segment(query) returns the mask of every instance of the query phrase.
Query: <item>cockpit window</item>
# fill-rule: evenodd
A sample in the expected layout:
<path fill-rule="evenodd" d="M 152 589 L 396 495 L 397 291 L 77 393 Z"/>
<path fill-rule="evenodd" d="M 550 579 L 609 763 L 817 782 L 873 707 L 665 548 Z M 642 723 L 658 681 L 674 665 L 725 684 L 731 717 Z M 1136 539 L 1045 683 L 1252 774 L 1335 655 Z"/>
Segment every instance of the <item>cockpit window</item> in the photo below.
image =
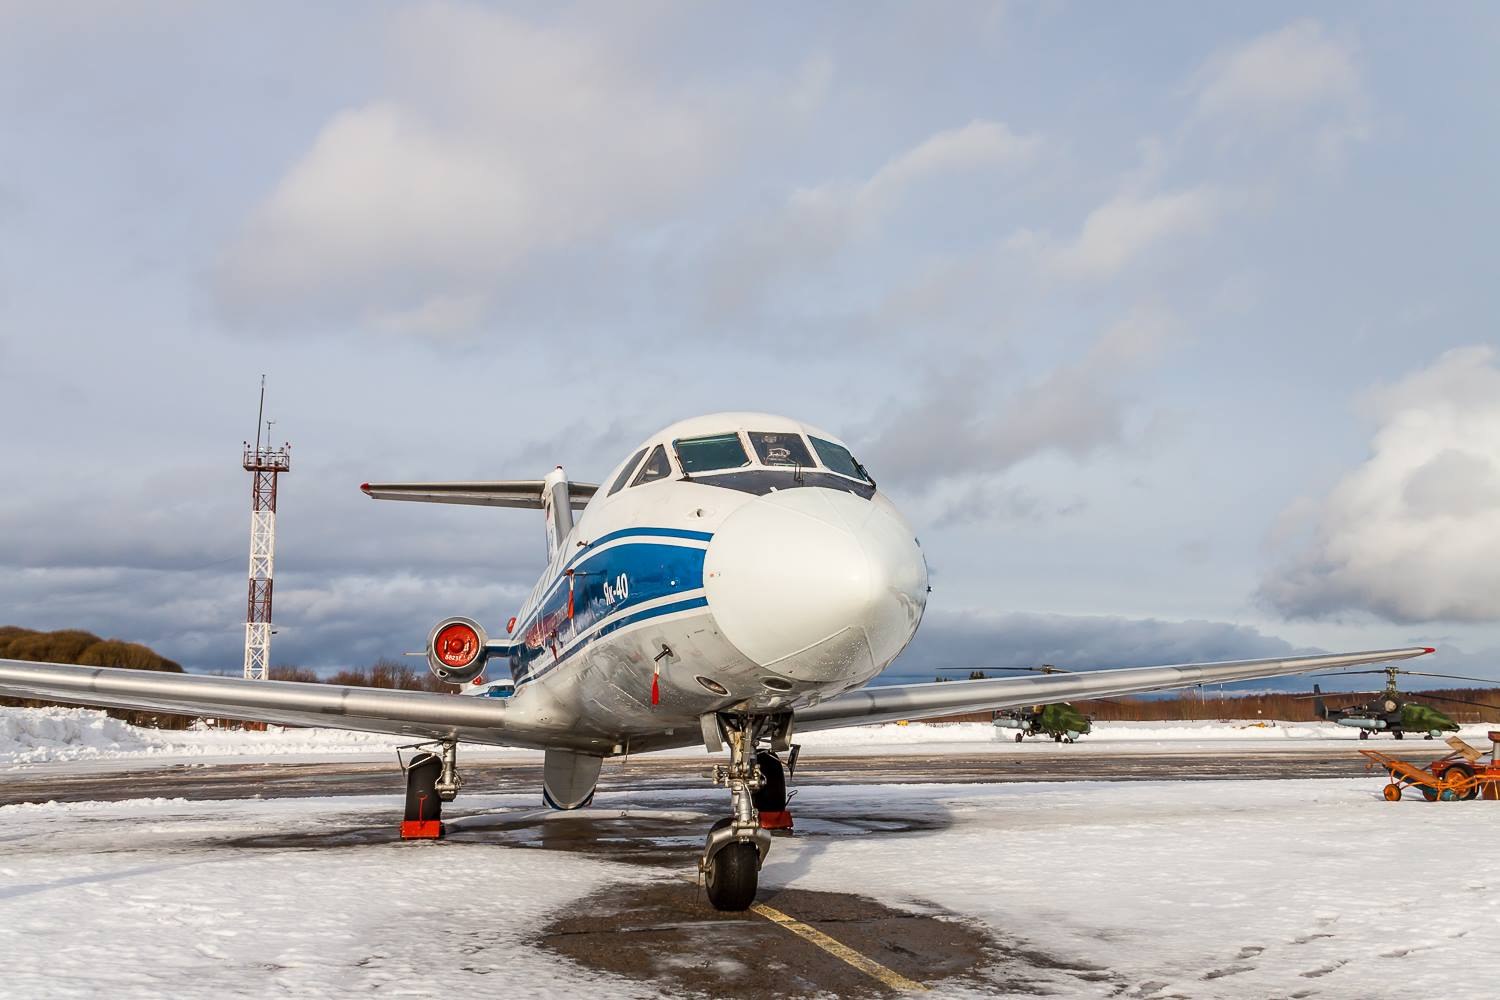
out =
<path fill-rule="evenodd" d="M 863 467 L 853 457 L 847 448 L 829 441 L 811 436 L 812 443 L 823 463 L 827 468 L 837 473 L 867 482 L 872 481 Z"/>
<path fill-rule="evenodd" d="M 766 465 L 782 466 L 813 467 L 815 463 L 805 443 L 799 434 L 788 432 L 749 432 L 749 438 L 761 462 Z"/>
<path fill-rule="evenodd" d="M 665 449 L 662 445 L 657 445 L 646 459 L 631 485 L 635 486 L 669 477 L 671 473 L 671 467 Z"/>
<path fill-rule="evenodd" d="M 643 448 L 632 456 L 622 469 L 610 487 L 606 495 L 610 497 L 622 489 L 647 449 Z"/>
<path fill-rule="evenodd" d="M 674 442 L 674 446 L 685 473 L 689 474 L 742 467 L 750 464 L 749 459 L 739 436 L 736 432 L 688 439 L 679 439 Z"/>

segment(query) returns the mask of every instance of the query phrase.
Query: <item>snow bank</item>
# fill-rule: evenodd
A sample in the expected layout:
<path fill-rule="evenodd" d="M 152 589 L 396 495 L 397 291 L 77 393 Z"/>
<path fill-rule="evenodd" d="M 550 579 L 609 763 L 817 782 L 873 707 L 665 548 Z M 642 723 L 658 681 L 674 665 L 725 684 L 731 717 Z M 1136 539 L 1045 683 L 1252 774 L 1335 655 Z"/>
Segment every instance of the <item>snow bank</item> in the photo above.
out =
<path fill-rule="evenodd" d="M 150 746 L 144 734 L 148 731 L 135 728 L 100 711 L 71 708 L 0 709 L 0 759 L 14 764 L 61 759 L 75 759 L 149 752 Z"/>
<path fill-rule="evenodd" d="M 129 758 L 162 758 L 226 756 L 270 756 L 312 754 L 384 753 L 412 740 L 386 735 L 326 729 L 271 729 L 265 732 L 200 728 L 183 731 L 136 728 L 94 709 L 49 707 L 45 708 L 0 708 L 0 768 L 40 763 Z"/>

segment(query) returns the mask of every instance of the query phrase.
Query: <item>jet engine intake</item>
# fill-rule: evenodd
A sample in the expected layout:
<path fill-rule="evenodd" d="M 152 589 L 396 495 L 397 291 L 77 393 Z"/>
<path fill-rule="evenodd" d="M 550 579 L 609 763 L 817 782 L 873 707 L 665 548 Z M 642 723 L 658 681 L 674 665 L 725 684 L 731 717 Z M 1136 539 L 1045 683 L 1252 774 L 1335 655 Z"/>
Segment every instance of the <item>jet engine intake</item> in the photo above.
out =
<path fill-rule="evenodd" d="M 486 633 L 478 622 L 467 617 L 455 616 L 443 620 L 436 624 L 430 633 L 427 645 L 427 657 L 429 668 L 434 675 L 447 683 L 463 685 L 482 676 L 488 654 Z"/>

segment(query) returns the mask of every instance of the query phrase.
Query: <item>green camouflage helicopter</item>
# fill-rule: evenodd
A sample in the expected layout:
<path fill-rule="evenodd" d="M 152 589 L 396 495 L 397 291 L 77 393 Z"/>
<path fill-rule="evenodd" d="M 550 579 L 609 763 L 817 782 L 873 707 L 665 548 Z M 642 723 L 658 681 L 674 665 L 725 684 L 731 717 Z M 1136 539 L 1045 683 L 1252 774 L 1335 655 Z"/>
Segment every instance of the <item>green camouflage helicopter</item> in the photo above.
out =
<path fill-rule="evenodd" d="M 1031 709 L 1011 709 L 995 711 L 992 724 L 999 729 L 1015 730 L 1014 739 L 1019 744 L 1027 736 L 1051 737 L 1057 743 L 1072 743 L 1092 730 L 1092 721 L 1067 702 L 1031 706 Z M 1071 672 L 1049 664 L 1038 667 L 1005 667 L 970 670 L 969 680 L 983 679 L 991 672 L 1032 672 L 1046 674 Z"/>
<path fill-rule="evenodd" d="M 1494 684 L 1493 680 L 1463 676 L 1420 672 L 1389 667 L 1379 670 L 1353 671 L 1342 674 L 1327 674 L 1314 676 L 1345 676 L 1349 674 L 1386 674 L 1386 687 L 1365 705 L 1328 709 L 1321 688 L 1315 683 L 1312 696 L 1315 711 L 1319 718 L 1358 730 L 1360 739 L 1364 740 L 1379 732 L 1389 732 L 1394 739 L 1401 740 L 1408 733 L 1423 733 L 1425 739 L 1430 740 L 1446 732 L 1457 732 L 1460 728 L 1454 720 L 1434 707 L 1404 700 L 1397 686 L 1397 675 L 1402 674 Z M 1424 698 L 1485 708 L 1494 707 L 1463 699 L 1430 694 Z"/>

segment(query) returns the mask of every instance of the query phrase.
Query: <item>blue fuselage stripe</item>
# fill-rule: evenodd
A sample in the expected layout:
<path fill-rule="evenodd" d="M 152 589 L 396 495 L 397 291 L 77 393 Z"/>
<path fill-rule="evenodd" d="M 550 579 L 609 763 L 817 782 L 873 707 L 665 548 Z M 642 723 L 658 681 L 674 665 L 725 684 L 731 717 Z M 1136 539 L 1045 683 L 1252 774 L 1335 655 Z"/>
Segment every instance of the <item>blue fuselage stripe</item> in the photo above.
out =
<path fill-rule="evenodd" d="M 602 636 L 646 618 L 706 606 L 707 600 L 702 595 L 705 548 L 680 543 L 709 541 L 710 533 L 664 528 L 634 528 L 610 533 L 595 541 L 590 550 L 580 554 L 550 585 L 545 596 L 513 636 L 509 659 L 512 676 L 518 686 L 535 678 Z M 631 614 L 622 614 L 637 605 L 680 597 Z M 600 551 L 598 547 L 607 542 L 618 543 Z"/>

